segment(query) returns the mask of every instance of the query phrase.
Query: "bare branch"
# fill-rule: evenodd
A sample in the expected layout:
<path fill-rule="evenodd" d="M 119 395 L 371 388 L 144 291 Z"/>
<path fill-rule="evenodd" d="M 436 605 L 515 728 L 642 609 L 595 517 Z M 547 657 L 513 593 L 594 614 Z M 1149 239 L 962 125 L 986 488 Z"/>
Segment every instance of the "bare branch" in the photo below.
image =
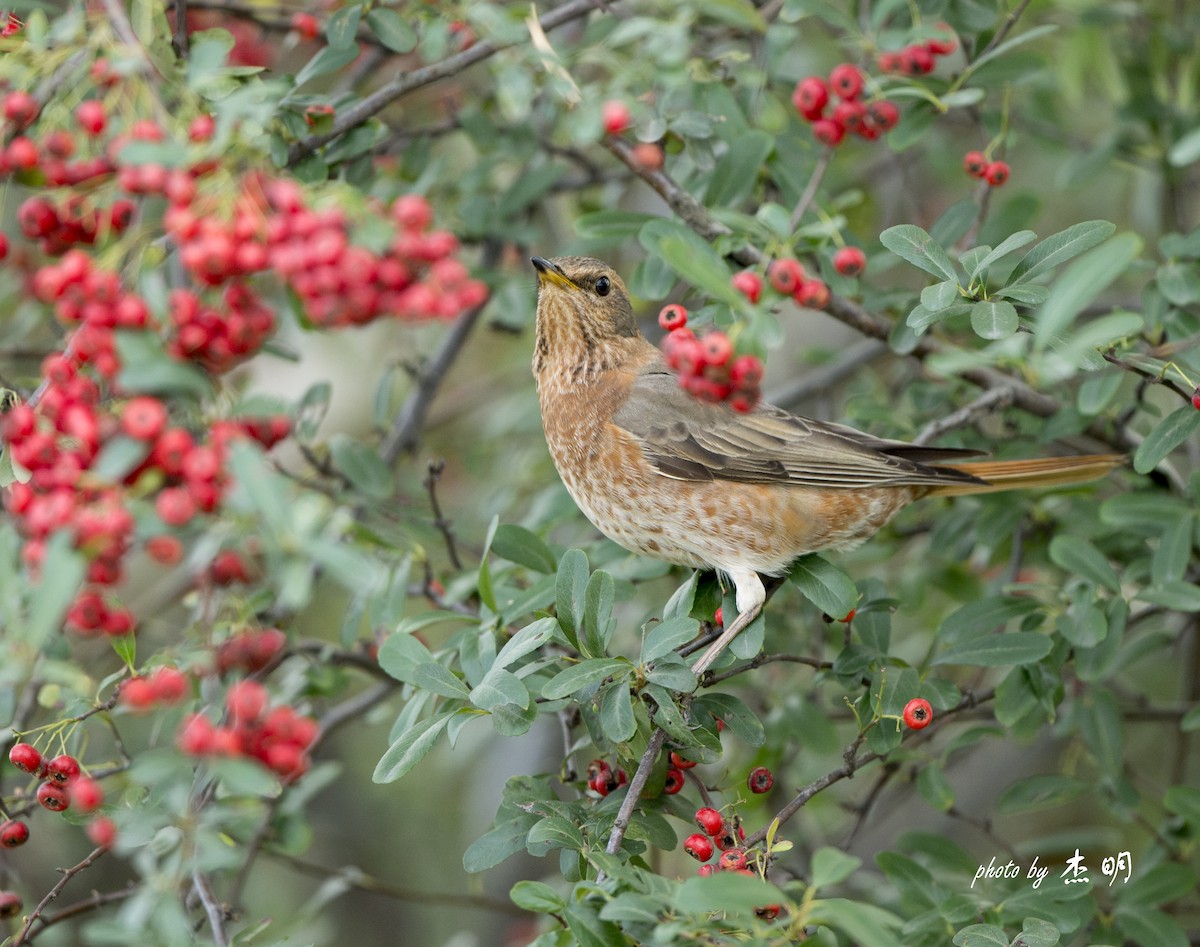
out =
<path fill-rule="evenodd" d="M 217 902 L 216 897 L 207 879 L 197 868 L 193 873 L 193 889 L 199 898 L 207 916 L 214 942 L 219 947 L 228 947 L 230 940 L 225 926 L 226 916 L 225 909 Z"/>
<path fill-rule="evenodd" d="M 67 869 L 59 869 L 62 875 L 61 879 L 51 888 L 34 909 L 25 919 L 23 926 L 12 942 L 12 947 L 18 947 L 22 944 L 28 943 L 32 938 L 30 933 L 33 925 L 39 921 L 48 905 L 56 899 L 72 878 L 88 868 L 109 850 L 104 847 L 97 847 L 86 857 L 82 861 Z"/>
<path fill-rule="evenodd" d="M 971 424 L 979 417 L 1012 403 L 1014 397 L 1012 388 L 996 387 L 985 391 L 970 403 L 942 418 L 932 421 L 924 427 L 913 441 L 914 444 L 923 445 L 930 443 L 945 433 Z"/>

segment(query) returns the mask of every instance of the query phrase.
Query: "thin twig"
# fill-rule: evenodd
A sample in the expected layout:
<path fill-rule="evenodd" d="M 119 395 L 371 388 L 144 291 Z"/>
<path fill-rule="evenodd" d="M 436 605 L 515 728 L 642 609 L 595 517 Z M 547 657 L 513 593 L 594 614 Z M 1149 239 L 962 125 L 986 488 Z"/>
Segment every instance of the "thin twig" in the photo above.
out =
<path fill-rule="evenodd" d="M 823 394 L 859 367 L 888 353 L 888 346 L 884 342 L 874 338 L 865 338 L 857 341 L 832 362 L 807 371 L 786 387 L 767 393 L 765 400 L 786 409 L 799 404 L 819 394 Z"/>
<path fill-rule="evenodd" d="M 975 59 L 980 58 L 1000 45 L 1011 31 L 1030 4 L 1031 0 L 1021 0 L 1018 6 L 1009 13 L 990 41 L 981 53 Z"/>
<path fill-rule="evenodd" d="M 390 467 L 402 453 L 415 451 L 431 404 L 451 366 L 463 347 L 487 301 L 461 314 L 443 340 L 438 350 L 417 375 L 415 388 L 395 418 L 392 428 L 380 449 L 380 456 Z M 501 246 L 497 240 L 488 240 L 485 245 L 481 265 L 484 271 L 490 271 L 499 261 Z"/>
<path fill-rule="evenodd" d="M 435 526 L 442 534 L 450 562 L 455 571 L 461 571 L 463 567 L 457 548 L 452 523 L 445 517 L 437 495 L 437 484 L 445 468 L 444 458 L 428 462 L 427 475 L 423 482 L 428 494 L 430 505 L 433 513 Z"/>
<path fill-rule="evenodd" d="M 976 419 L 997 409 L 1012 404 L 1014 396 L 1012 388 L 998 387 L 986 390 L 971 402 L 948 415 L 928 423 L 911 442 L 917 445 L 928 444 L 947 432 L 972 424 Z"/>
<path fill-rule="evenodd" d="M 422 68 L 401 72 L 397 77 L 338 114 L 330 131 L 300 140 L 289 149 L 288 164 L 291 165 L 353 128 L 363 123 L 395 101 L 413 91 L 454 75 L 512 45 L 482 39 L 470 47 L 441 61 Z M 549 12 L 538 20 L 542 30 L 546 31 L 588 14 L 601 5 L 600 0 L 572 0 Z"/>
<path fill-rule="evenodd" d="M 633 811 L 637 804 L 648 780 L 649 776 L 665 742 L 666 731 L 661 728 L 656 728 L 639 763 L 638 767 L 628 785 L 626 795 L 620 807 L 606 847 L 606 852 L 611 855 L 619 850 L 630 823 Z M 597 878 L 597 884 L 603 878 Z"/>
<path fill-rule="evenodd" d="M 225 924 L 226 917 L 224 908 L 218 903 L 206 877 L 197 868 L 193 872 L 193 889 L 199 898 L 207 916 L 213 939 L 217 947 L 228 947 L 230 942 Z"/>
<path fill-rule="evenodd" d="M 59 869 L 63 877 L 51 888 L 34 909 L 25 919 L 23 926 L 12 942 L 12 947 L 19 947 L 29 941 L 29 935 L 32 927 L 41 917 L 47 906 L 55 900 L 73 877 L 90 867 L 95 861 L 109 850 L 102 846 L 95 849 L 79 863 L 67 869 Z"/>
<path fill-rule="evenodd" d="M 772 663 L 794 663 L 806 665 L 819 670 L 829 669 L 833 668 L 833 662 L 803 655 L 781 653 L 771 654 L 761 651 L 756 657 L 745 663 L 719 672 L 707 672 L 699 684 L 706 687 L 715 685 L 746 672 Z"/>
<path fill-rule="evenodd" d="M 834 149 L 827 147 L 821 154 L 814 167 L 806 186 L 793 211 L 790 220 L 790 227 L 793 232 L 798 228 L 805 214 L 815 198 L 817 192 L 834 153 Z"/>

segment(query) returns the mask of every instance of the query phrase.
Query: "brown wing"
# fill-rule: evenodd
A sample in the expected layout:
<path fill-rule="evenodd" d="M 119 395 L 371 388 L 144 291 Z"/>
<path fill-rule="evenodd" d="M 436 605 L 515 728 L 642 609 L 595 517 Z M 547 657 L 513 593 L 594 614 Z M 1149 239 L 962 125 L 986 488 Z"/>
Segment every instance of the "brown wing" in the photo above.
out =
<path fill-rule="evenodd" d="M 785 482 L 815 488 L 852 488 L 982 482 L 968 473 L 948 468 L 931 466 L 927 463 L 980 455 L 978 451 L 924 447 L 876 438 L 845 426 L 822 423 L 794 416 L 772 405 L 760 404 L 753 412 L 739 413 L 725 405 L 701 402 L 682 390 L 675 375 L 662 365 L 650 365 L 637 378 L 624 405 L 614 414 L 613 422 L 636 438 L 650 461 L 663 475 L 683 480 L 725 480 L 750 483 Z"/>

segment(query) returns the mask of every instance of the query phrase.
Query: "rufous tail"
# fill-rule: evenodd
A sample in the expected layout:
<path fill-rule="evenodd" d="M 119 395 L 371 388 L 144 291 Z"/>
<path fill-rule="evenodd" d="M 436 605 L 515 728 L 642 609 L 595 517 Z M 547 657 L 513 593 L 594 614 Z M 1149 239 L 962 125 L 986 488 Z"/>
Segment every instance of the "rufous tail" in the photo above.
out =
<path fill-rule="evenodd" d="M 937 463 L 937 467 L 948 467 L 979 478 L 985 483 L 949 483 L 932 487 L 926 496 L 954 496 L 1082 483 L 1096 480 L 1127 461 L 1122 455 L 1103 454 L 987 462 Z"/>

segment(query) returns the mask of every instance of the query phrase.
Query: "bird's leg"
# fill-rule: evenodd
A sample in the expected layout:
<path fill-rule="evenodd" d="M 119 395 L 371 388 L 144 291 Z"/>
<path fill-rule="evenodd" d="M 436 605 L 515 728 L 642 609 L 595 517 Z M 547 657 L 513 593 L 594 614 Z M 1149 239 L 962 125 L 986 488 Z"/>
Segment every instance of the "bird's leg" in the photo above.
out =
<path fill-rule="evenodd" d="M 693 673 L 699 678 L 721 654 L 724 650 L 760 613 L 766 598 L 765 588 L 758 574 L 752 570 L 728 571 L 735 585 L 738 614 L 734 620 L 692 666 Z"/>

